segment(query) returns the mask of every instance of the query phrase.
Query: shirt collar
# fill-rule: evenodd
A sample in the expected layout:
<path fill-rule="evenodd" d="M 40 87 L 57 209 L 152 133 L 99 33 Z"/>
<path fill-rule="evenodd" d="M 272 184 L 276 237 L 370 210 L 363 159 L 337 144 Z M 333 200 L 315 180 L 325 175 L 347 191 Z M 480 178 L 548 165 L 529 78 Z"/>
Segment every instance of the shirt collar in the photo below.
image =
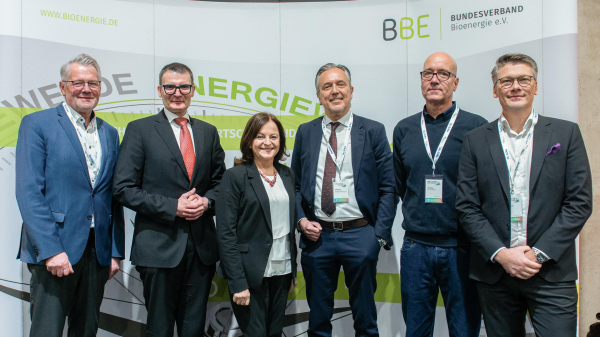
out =
<path fill-rule="evenodd" d="M 71 121 L 82 126 L 85 130 L 85 121 L 83 117 L 65 101 L 66 102 L 63 102 L 66 108 L 67 114 Z M 95 127 L 96 124 L 95 113 L 96 112 L 92 111 L 89 126 Z"/>
<path fill-rule="evenodd" d="M 339 122 L 346 127 L 350 126 L 349 125 L 350 117 L 352 113 L 352 111 L 349 111 L 347 114 L 338 120 L 336 121 Z M 325 114 L 323 118 L 324 118 L 323 121 L 325 125 L 326 126 L 333 121 Z"/>
<path fill-rule="evenodd" d="M 529 130 L 533 123 L 534 112 L 532 108 L 532 110 L 527 119 L 521 132 L 520 133 L 516 133 L 515 131 L 511 129 L 509 124 L 503 114 L 501 114 L 500 121 L 505 131 L 506 132 L 514 136 L 517 136 L 526 134 Z"/>
<path fill-rule="evenodd" d="M 164 111 L 165 114 L 170 124 L 174 119 L 179 118 L 179 116 L 169 111 L 165 108 Z M 188 112 L 187 111 L 183 117 L 184 119 L 185 117 L 188 121 L 188 124 L 190 121 L 190 117 Z"/>
<path fill-rule="evenodd" d="M 423 112 L 425 117 L 425 121 L 430 123 L 436 121 L 439 123 L 445 122 L 445 121 L 450 119 L 452 116 L 456 108 L 456 102 L 452 100 L 452 106 L 439 115 L 438 116 L 437 118 L 433 118 L 427 111 L 425 106 L 424 105 Z"/>

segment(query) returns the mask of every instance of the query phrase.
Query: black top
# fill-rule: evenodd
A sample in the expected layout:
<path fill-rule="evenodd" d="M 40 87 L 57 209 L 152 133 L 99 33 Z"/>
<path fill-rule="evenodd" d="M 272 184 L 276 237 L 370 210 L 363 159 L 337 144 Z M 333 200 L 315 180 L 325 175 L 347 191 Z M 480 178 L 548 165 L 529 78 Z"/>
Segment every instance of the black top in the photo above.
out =
<path fill-rule="evenodd" d="M 402 202 L 402 210 L 404 218 L 402 225 L 406 232 L 406 237 L 423 244 L 448 247 L 469 245 L 469 243 L 463 231 L 458 227 L 457 214 L 455 210 L 456 188 L 459 158 L 465 133 L 487 123 L 484 118 L 461 109 L 444 147 L 440 157 L 436 164 L 436 175 L 443 175 L 443 204 L 425 203 L 425 175 L 432 175 L 432 162 L 426 151 L 421 130 L 421 114 L 425 114 L 425 121 L 432 157 L 434 156 L 441 139 L 455 110 L 456 105 L 454 101 L 452 107 L 435 118 L 428 114 L 425 110 L 400 121 L 394 129 L 393 140 L 394 164 L 398 192 Z"/>

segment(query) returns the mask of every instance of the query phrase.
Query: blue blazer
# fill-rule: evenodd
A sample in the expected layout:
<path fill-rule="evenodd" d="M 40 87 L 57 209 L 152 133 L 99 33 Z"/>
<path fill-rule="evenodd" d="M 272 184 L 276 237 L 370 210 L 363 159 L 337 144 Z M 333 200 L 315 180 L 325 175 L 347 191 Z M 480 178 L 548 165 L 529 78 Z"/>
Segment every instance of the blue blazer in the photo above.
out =
<path fill-rule="evenodd" d="M 24 117 L 21 122 L 16 150 L 16 197 L 23 221 L 20 246 L 17 258 L 26 263 L 44 264 L 46 259 L 65 251 L 72 266 L 79 261 L 87 244 L 93 213 L 95 224 L 95 245 L 98 261 L 102 265 L 109 265 L 111 257 L 124 258 L 124 228 L 123 209 L 112 203 L 112 187 L 113 173 L 119 149 L 119 139 L 117 130 L 104 121 L 96 117 L 102 153 L 102 162 L 95 186 L 92 189 L 84 153 L 75 129 L 61 103 L 56 107 L 31 114 Z"/>
<path fill-rule="evenodd" d="M 393 243 L 391 235 L 391 231 L 399 199 L 395 191 L 395 183 L 393 169 L 392 153 L 386 135 L 385 127 L 381 123 L 359 116 L 355 115 L 351 135 L 352 166 L 354 179 L 355 193 L 360 210 L 369 224 L 374 226 L 376 236 L 383 238 L 388 243 L 385 248 L 389 250 Z M 312 221 L 318 221 L 313 209 L 314 205 L 317 167 L 323 134 L 322 125 L 322 116 L 310 122 L 300 125 L 297 132 L 292 158 L 292 168 L 295 174 L 296 200 L 298 212 L 298 220 L 305 218 Z M 311 241 L 302 236 L 300 244 L 300 248 L 304 249 Z"/>

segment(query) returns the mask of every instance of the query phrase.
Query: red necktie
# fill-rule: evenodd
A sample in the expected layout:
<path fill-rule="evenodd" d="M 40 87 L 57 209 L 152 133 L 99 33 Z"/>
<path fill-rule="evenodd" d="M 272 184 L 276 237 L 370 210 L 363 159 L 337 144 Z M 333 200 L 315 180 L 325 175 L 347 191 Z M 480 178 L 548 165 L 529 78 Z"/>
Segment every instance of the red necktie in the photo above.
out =
<path fill-rule="evenodd" d="M 327 216 L 331 216 L 335 212 L 336 208 L 333 198 L 333 189 L 332 180 L 335 176 L 336 170 L 336 165 L 333 160 L 328 150 L 327 151 L 325 164 L 321 198 L 321 209 Z M 337 139 L 335 131 L 340 124 L 339 122 L 331 122 L 331 133 L 329 138 L 329 142 L 335 155 L 337 156 Z"/>
<path fill-rule="evenodd" d="M 189 178 L 191 180 L 195 163 L 195 155 L 191 137 L 190 133 L 187 127 L 188 120 L 185 118 L 177 118 L 173 120 L 180 126 L 180 148 Z"/>

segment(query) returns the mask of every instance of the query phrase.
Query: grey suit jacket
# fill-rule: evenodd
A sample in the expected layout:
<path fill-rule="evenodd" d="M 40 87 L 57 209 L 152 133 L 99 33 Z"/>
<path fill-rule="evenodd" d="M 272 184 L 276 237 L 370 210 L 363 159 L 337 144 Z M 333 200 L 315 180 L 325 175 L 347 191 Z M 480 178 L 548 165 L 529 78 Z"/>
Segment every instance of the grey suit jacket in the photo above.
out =
<path fill-rule="evenodd" d="M 540 116 L 534 130 L 531 168 L 530 173 L 530 197 L 527 230 L 527 246 L 538 248 L 552 259 L 542 265 L 539 275 L 548 282 L 572 281 L 577 279 L 575 239 L 592 212 L 592 178 L 586 150 L 578 125 L 569 121 Z M 508 171 L 501 144 L 496 120 L 466 134 L 463 144 L 459 167 L 456 207 L 459 214 L 459 221 L 472 243 L 470 267 L 470 278 L 490 284 L 496 283 L 505 271 L 499 263 L 491 262 L 490 257 L 501 247 L 510 247 L 510 192 Z M 555 146 L 561 150 L 550 151 Z"/>

